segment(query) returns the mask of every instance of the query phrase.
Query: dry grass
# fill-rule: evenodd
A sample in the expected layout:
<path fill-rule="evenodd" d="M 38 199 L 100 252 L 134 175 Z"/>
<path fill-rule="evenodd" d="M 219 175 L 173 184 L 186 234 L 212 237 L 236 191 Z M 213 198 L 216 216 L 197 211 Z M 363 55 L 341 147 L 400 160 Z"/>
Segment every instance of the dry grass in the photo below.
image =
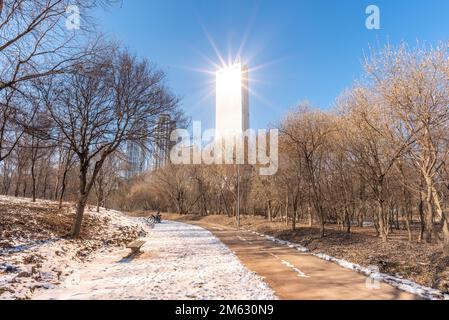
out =
<path fill-rule="evenodd" d="M 84 215 L 82 229 L 79 238 L 72 240 L 68 238 L 75 218 L 75 211 L 73 205 L 66 203 L 61 210 L 56 202 L 39 200 L 33 203 L 26 199 L 20 199 L 6 198 L 0 200 L 0 249 L 5 249 L 24 244 L 33 243 L 60 238 L 64 238 L 78 244 L 80 248 L 76 255 L 81 258 L 85 257 L 92 251 L 104 245 L 120 245 L 137 238 L 138 231 L 132 229 L 126 230 L 122 228 L 113 229 L 107 228 L 110 222 L 108 217 L 104 216 L 89 214 L 87 209 Z"/>
<path fill-rule="evenodd" d="M 383 243 L 376 237 L 374 228 L 365 228 L 353 227 L 350 235 L 335 225 L 326 225 L 326 235 L 323 239 L 319 237 L 319 229 L 301 224 L 297 226 L 297 230 L 293 231 L 285 222 L 277 221 L 270 222 L 262 217 L 242 216 L 241 221 L 242 227 L 306 246 L 313 252 L 320 252 L 364 266 L 376 265 L 383 272 L 412 280 L 423 285 L 439 289 L 444 292 L 449 292 L 449 258 L 442 255 L 441 247 L 437 244 L 418 243 L 417 240 L 408 243 L 407 230 L 394 230 L 390 237 L 389 242 Z M 234 227 L 236 219 L 221 215 L 202 216 L 169 214 L 163 214 L 163 219 L 182 221 L 186 222 L 195 220 L 213 224 Z M 141 212 L 137 215 L 145 215 L 145 212 Z"/>
<path fill-rule="evenodd" d="M 18 239 L 33 241 L 46 240 L 50 238 L 62 238 L 67 237 L 71 229 L 74 219 L 74 210 L 66 204 L 60 211 L 57 204 L 49 202 L 25 203 L 21 204 L 0 202 L 0 248 L 5 248 L 11 245 L 9 242 L 13 239 Z M 95 230 L 99 228 L 104 221 L 100 221 L 90 216 L 86 216 L 83 222 L 83 227 L 80 239 L 89 239 L 95 234 Z"/>

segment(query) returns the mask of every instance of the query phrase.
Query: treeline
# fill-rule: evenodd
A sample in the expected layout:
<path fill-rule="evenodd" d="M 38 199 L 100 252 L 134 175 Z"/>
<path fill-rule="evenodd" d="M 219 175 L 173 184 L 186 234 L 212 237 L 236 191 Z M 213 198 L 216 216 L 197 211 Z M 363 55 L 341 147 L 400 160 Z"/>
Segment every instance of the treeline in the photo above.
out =
<path fill-rule="evenodd" d="M 256 167 L 241 166 L 241 213 L 249 215 L 264 215 L 268 219 L 281 219 L 288 222 L 294 230 L 297 222 L 319 224 L 321 236 L 325 236 L 326 223 L 337 223 L 349 233 L 353 225 L 372 225 L 381 239 L 386 242 L 394 229 L 405 228 L 410 241 L 442 242 L 449 254 L 448 204 L 449 188 L 449 58 L 447 46 L 429 49 L 425 47 L 411 49 L 405 45 L 395 48 L 388 47 L 366 60 L 364 78 L 340 96 L 333 110 L 325 111 L 303 104 L 292 111 L 279 123 L 279 170 L 275 176 L 260 176 Z M 237 195 L 236 166 L 223 166 L 188 165 L 184 166 L 170 166 L 143 176 L 116 195 L 127 210 L 159 208 L 184 214 L 220 214 L 235 215 Z"/>
<path fill-rule="evenodd" d="M 104 205 L 110 193 L 116 189 L 123 171 L 128 166 L 125 148 L 129 142 L 148 149 L 152 142 L 153 132 L 161 115 L 168 114 L 176 121 L 183 118 L 178 106 L 178 99 L 165 87 L 165 73 L 146 60 L 140 60 L 118 45 L 98 36 L 92 37 L 94 30 L 92 22 L 86 19 L 90 10 L 100 5 L 108 5 L 115 1 L 80 0 L 76 1 L 54 0 L 41 1 L 27 0 L 5 1 L 1 9 L 0 40 L 0 165 L 1 190 L 4 195 L 27 196 L 58 200 L 72 200 L 76 202 L 76 215 L 71 235 L 76 237 L 80 234 L 84 210 L 89 201 Z M 71 30 L 67 27 L 66 10 L 68 5 L 77 5 L 83 19 L 80 30 Z"/>

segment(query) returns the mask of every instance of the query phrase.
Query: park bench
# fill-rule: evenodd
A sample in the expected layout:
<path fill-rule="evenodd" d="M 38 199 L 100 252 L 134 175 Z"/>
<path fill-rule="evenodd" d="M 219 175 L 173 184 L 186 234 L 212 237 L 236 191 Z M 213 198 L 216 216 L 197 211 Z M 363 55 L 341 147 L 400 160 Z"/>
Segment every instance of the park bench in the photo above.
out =
<path fill-rule="evenodd" d="M 134 241 L 133 241 L 126 246 L 127 248 L 131 249 L 133 255 L 140 252 L 140 248 L 145 244 L 145 241 L 141 240 L 136 240 Z"/>

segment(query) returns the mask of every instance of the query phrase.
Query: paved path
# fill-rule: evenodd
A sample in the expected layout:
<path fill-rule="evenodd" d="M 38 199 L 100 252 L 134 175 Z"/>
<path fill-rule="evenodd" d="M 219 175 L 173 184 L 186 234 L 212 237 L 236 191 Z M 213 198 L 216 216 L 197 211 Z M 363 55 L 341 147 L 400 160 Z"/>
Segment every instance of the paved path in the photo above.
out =
<path fill-rule="evenodd" d="M 380 287 L 376 289 L 366 285 L 367 277 L 354 271 L 342 268 L 336 264 L 323 260 L 306 253 L 302 253 L 293 248 L 278 244 L 249 232 L 234 230 L 236 229 L 200 222 L 191 222 L 211 231 L 239 257 L 243 264 L 264 278 L 269 285 L 276 293 L 279 298 L 292 300 L 307 299 L 381 299 L 389 300 L 404 299 L 418 299 L 419 297 L 397 289 L 385 283 L 379 283 Z"/>

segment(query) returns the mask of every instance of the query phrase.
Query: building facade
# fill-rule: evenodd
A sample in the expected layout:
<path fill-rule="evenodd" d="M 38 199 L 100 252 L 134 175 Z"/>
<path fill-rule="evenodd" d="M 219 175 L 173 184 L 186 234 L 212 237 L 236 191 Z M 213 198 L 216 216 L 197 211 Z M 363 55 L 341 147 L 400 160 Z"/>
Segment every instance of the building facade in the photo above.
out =
<path fill-rule="evenodd" d="M 171 149 L 174 143 L 175 142 L 170 141 L 170 136 L 173 131 L 176 127 L 176 122 L 171 119 L 170 115 L 166 114 L 162 114 L 156 126 L 154 136 L 153 161 L 153 169 L 157 169 L 163 167 L 168 163 Z"/>
<path fill-rule="evenodd" d="M 240 63 L 221 69 L 216 72 L 216 126 L 217 136 L 223 136 L 234 133 L 241 133 L 245 131 L 249 128 L 249 100 L 248 87 L 249 83 L 248 74 L 248 68 Z"/>

